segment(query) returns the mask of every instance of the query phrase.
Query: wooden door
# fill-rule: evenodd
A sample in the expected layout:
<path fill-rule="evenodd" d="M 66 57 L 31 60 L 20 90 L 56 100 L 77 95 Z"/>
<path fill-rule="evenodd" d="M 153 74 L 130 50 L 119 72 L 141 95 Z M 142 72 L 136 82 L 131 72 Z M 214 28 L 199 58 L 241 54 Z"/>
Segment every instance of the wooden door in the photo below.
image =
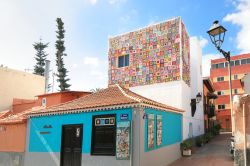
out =
<path fill-rule="evenodd" d="M 61 152 L 61 166 L 81 166 L 82 150 L 82 144 L 83 130 L 83 126 L 82 124 L 80 124 L 75 125 L 64 125 L 62 128 L 62 133 Z"/>

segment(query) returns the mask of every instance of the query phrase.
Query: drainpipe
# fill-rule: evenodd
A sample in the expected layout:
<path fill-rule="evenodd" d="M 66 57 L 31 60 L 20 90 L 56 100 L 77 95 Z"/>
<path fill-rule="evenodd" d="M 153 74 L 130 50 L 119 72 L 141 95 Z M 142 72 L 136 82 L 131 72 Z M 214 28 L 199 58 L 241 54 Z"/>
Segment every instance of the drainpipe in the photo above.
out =
<path fill-rule="evenodd" d="M 245 116 L 245 101 L 243 104 L 243 127 L 244 141 L 244 166 L 247 166 L 247 157 L 246 153 L 247 153 L 246 138 L 246 131 Z"/>
<path fill-rule="evenodd" d="M 130 134 L 131 132 L 130 139 L 130 148 L 129 146 L 130 154 L 130 166 L 134 165 L 133 164 L 132 162 L 133 156 L 133 147 L 132 149 L 133 145 L 133 122 L 135 118 L 134 117 L 136 113 L 132 108 L 132 118 L 130 126 L 131 126 L 131 129 Z"/>

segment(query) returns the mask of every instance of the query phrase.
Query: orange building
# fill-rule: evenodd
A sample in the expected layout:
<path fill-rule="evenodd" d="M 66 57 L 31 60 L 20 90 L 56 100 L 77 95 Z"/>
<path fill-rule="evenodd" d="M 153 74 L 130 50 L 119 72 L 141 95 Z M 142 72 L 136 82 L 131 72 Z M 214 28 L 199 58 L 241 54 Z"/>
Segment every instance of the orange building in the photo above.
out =
<path fill-rule="evenodd" d="M 226 58 L 219 58 L 221 59 L 217 59 L 211 60 L 211 62 L 210 77 L 212 81 L 214 86 L 215 92 L 218 96 L 218 97 L 215 102 L 216 116 L 217 121 L 221 124 L 222 128 L 223 129 L 229 131 L 231 130 L 231 123 L 230 102 L 230 96 L 229 81 L 228 66 L 228 62 L 224 59 Z M 244 92 L 240 80 L 245 74 L 250 73 L 250 54 L 241 54 L 243 55 L 232 56 L 231 58 L 232 80 L 232 93 L 233 95 L 238 94 L 243 94 Z"/>
<path fill-rule="evenodd" d="M 11 162 L 11 160 L 7 161 L 9 157 L 10 158 L 18 158 L 18 161 L 21 162 L 23 161 L 23 153 L 25 152 L 26 144 L 26 140 L 27 118 L 27 114 L 31 112 L 38 111 L 47 107 L 67 102 L 90 94 L 90 92 L 72 91 L 66 91 L 64 92 L 59 92 L 47 94 L 39 95 L 36 100 L 13 99 L 12 108 L 9 110 L 0 113 L 0 165 L 6 162 Z"/>
<path fill-rule="evenodd" d="M 211 79 L 208 77 L 203 77 L 203 101 L 204 119 L 204 124 L 205 130 L 206 132 L 210 131 L 210 129 L 214 126 L 216 121 L 216 117 L 215 110 L 214 101 L 217 97 L 216 93 L 215 95 L 214 92 L 215 90 L 212 83 Z"/>

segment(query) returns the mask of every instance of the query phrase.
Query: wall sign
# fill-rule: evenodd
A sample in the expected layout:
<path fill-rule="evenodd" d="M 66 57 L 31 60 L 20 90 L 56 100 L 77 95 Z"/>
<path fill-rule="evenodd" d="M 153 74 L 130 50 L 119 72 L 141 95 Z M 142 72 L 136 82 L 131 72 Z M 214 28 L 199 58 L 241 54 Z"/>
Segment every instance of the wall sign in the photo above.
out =
<path fill-rule="evenodd" d="M 76 136 L 77 138 L 80 137 L 80 133 L 81 129 L 79 127 L 77 128 L 76 129 Z"/>
<path fill-rule="evenodd" d="M 121 114 L 120 116 L 120 120 L 128 120 L 128 114 Z"/>
<path fill-rule="evenodd" d="M 52 132 L 46 131 L 45 132 L 41 132 L 39 133 L 43 135 L 46 134 L 50 134 Z"/>
<path fill-rule="evenodd" d="M 130 158 L 130 121 L 121 121 L 123 122 L 118 122 L 117 124 L 116 147 L 116 158 L 122 160 L 129 160 Z"/>

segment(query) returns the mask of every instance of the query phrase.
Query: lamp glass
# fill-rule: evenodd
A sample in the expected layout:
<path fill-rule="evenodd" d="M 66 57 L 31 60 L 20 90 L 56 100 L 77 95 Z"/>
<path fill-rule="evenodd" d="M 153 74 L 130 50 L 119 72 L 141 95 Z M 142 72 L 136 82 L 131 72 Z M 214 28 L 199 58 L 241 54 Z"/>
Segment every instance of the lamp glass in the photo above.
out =
<path fill-rule="evenodd" d="M 198 104 L 201 100 L 202 98 L 202 97 L 200 93 L 199 92 L 196 96 L 196 100 Z"/>
<path fill-rule="evenodd" d="M 221 47 L 221 46 L 224 41 L 225 32 L 227 31 L 224 27 L 219 24 L 218 21 L 214 21 L 213 25 L 210 28 L 207 32 L 208 33 L 213 44 L 217 47 Z"/>

